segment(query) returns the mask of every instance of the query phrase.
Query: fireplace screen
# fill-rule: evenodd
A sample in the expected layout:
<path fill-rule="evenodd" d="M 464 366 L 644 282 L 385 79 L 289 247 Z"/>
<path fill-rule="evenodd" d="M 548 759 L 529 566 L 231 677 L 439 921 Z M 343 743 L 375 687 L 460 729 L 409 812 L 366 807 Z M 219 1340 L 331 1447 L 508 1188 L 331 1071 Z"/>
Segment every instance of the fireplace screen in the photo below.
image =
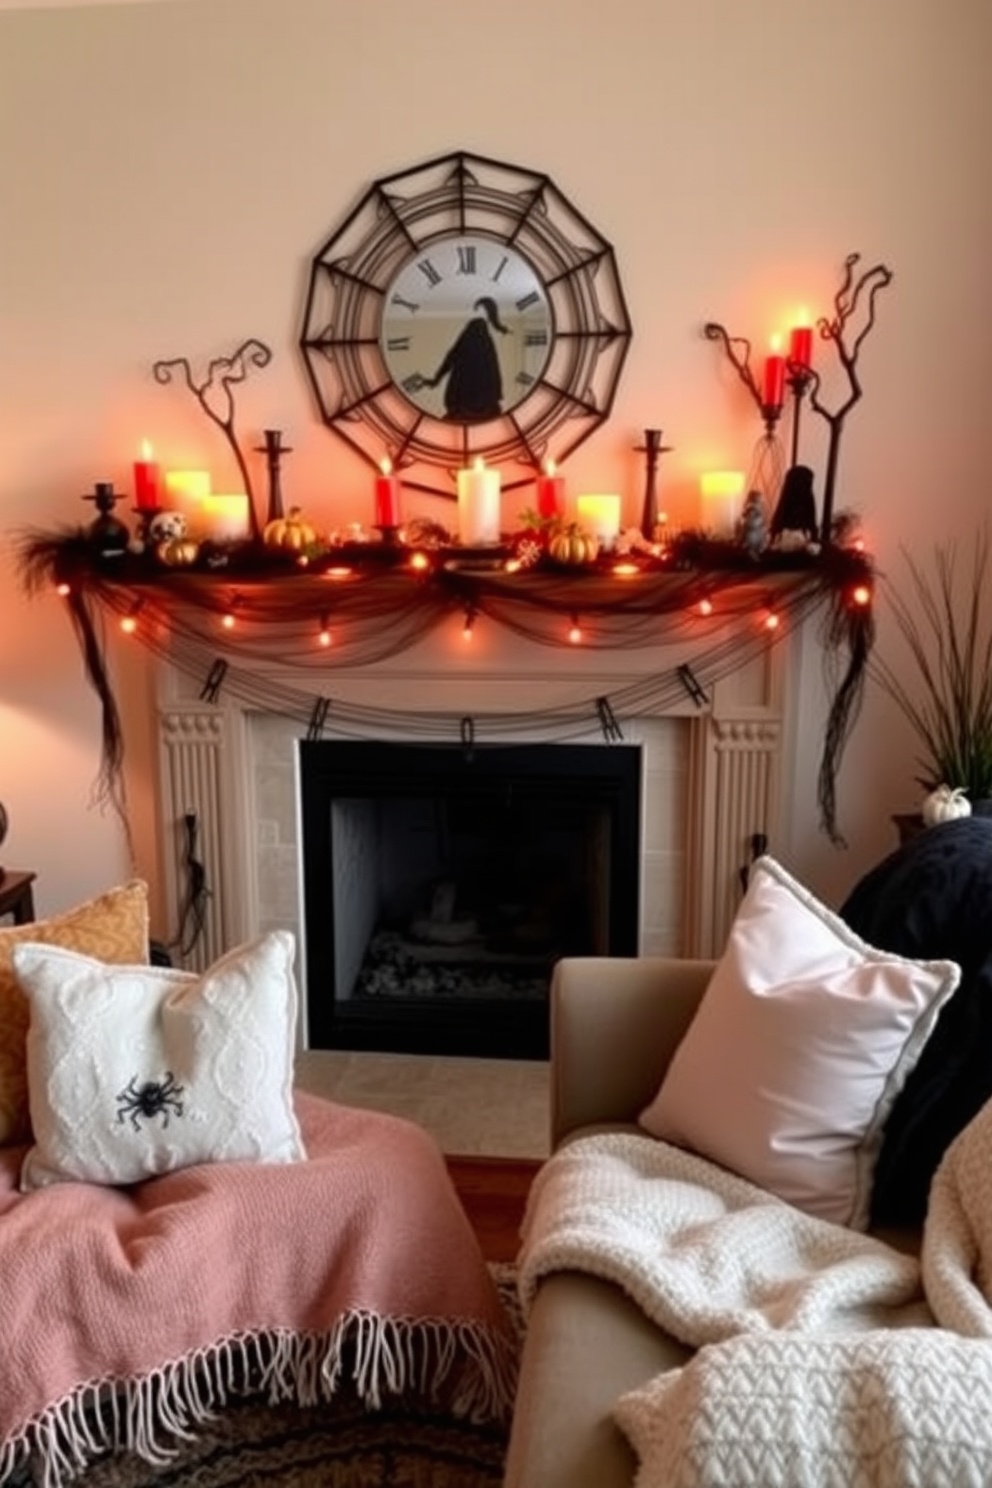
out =
<path fill-rule="evenodd" d="M 305 741 L 300 744 L 305 973 L 309 1047 L 528 1058 L 548 1057 L 547 996 L 553 963 L 563 955 L 636 954 L 638 945 L 641 773 L 640 748 L 618 745 L 455 746 L 376 742 Z"/>

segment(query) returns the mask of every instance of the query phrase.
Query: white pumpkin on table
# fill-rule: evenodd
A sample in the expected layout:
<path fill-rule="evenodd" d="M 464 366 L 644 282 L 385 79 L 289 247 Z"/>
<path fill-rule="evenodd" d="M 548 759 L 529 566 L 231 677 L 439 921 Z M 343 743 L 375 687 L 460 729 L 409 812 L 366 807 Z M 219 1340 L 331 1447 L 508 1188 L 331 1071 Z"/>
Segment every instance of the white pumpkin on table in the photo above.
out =
<path fill-rule="evenodd" d="M 946 784 L 940 784 L 924 798 L 921 807 L 921 813 L 924 825 L 928 827 L 970 816 L 972 809 L 963 787 L 951 787 Z"/>

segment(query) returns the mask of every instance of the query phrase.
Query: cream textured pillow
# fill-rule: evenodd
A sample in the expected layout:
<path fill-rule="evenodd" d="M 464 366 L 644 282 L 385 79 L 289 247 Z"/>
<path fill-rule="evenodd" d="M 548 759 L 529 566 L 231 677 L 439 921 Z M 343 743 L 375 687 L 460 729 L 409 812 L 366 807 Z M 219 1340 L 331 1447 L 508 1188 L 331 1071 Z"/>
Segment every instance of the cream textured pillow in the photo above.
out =
<path fill-rule="evenodd" d="M 13 948 L 15 971 L 32 1006 L 27 1048 L 31 1115 L 36 1140 L 21 1166 L 22 1191 L 69 1179 L 120 1185 L 200 1162 L 228 1160 L 287 1162 L 305 1157 L 292 1099 L 296 997 L 293 935 L 280 930 L 229 952 L 202 974 L 148 966 L 110 966 L 71 952 L 26 942 Z"/>
<path fill-rule="evenodd" d="M 961 969 L 951 961 L 915 961 L 879 951 L 866 944 L 767 855 L 753 865 L 745 897 L 698 1011 L 674 1057 L 656 1097 L 641 1115 L 641 1125 L 653 1135 L 706 1157 L 814 1215 L 862 1229 L 867 1225 L 872 1176 L 887 1115 L 933 1028 L 942 1005 L 958 985 Z"/>
<path fill-rule="evenodd" d="M 16 980 L 12 963 L 13 946 L 28 941 L 64 947 L 106 962 L 136 963 L 147 962 L 149 937 L 147 884 L 137 879 L 123 886 L 115 888 L 60 915 L 18 926 L 0 928 L 0 1146 L 27 1142 L 30 1138 L 25 1043 L 29 1017 L 28 1003 Z"/>

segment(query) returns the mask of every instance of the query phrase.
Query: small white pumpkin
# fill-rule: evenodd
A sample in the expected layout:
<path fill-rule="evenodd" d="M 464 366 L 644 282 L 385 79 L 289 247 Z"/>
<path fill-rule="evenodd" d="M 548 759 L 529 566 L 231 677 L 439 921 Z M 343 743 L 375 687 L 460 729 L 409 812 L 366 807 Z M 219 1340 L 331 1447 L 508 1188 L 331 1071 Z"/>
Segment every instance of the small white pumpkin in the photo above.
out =
<path fill-rule="evenodd" d="M 969 816 L 972 808 L 966 796 L 964 787 L 952 788 L 946 784 L 941 784 L 924 798 L 921 808 L 921 814 L 926 827 Z"/>

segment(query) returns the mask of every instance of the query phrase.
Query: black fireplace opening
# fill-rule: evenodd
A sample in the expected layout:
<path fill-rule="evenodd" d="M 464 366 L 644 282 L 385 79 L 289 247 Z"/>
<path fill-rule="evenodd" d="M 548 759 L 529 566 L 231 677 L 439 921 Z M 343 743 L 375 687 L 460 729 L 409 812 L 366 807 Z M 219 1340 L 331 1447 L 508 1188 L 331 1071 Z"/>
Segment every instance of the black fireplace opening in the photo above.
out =
<path fill-rule="evenodd" d="M 306 740 L 299 743 L 305 997 L 309 1048 L 534 1059 L 549 1057 L 548 992 L 554 963 L 563 956 L 638 954 L 642 750 L 635 745 L 512 745 Z"/>

